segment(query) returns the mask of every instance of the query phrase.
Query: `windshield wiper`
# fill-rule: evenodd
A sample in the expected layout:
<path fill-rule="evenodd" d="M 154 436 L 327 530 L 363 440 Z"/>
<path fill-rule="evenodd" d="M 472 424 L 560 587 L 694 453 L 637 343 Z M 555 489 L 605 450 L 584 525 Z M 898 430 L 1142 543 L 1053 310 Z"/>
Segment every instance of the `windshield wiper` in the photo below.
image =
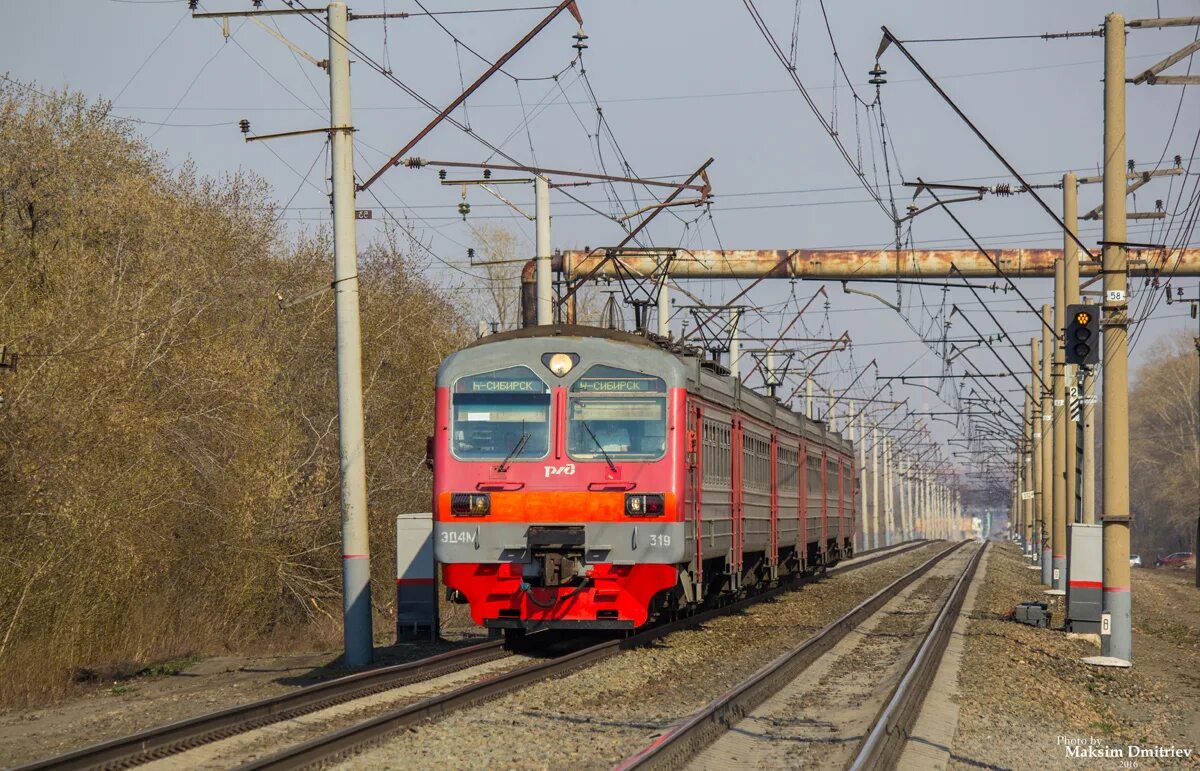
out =
<path fill-rule="evenodd" d="M 583 426 L 599 450 L 612 472 L 617 473 L 617 468 L 613 461 L 604 448 L 586 421 L 580 421 Z"/>
<path fill-rule="evenodd" d="M 506 471 L 513 457 L 521 453 L 531 437 L 531 434 L 527 432 L 522 432 L 516 443 L 502 462 L 496 469 L 496 471 L 502 473 Z M 524 421 L 522 421 L 522 428 L 524 425 Z"/>

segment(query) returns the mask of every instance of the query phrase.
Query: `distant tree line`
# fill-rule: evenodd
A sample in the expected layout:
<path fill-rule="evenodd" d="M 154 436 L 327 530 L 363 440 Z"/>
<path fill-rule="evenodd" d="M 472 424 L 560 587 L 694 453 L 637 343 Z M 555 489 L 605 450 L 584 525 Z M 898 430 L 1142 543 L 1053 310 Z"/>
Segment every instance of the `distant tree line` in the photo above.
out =
<path fill-rule="evenodd" d="M 1130 398 L 1131 477 L 1132 547 L 1147 563 L 1159 554 L 1193 549 L 1200 509 L 1200 367 L 1192 336 L 1183 332 L 1159 340 L 1136 376 Z"/>

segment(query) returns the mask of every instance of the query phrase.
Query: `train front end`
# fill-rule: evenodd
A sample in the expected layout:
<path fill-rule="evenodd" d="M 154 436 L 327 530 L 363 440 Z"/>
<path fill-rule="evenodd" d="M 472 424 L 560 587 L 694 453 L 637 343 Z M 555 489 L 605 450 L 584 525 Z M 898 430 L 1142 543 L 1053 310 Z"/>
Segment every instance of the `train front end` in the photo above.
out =
<path fill-rule="evenodd" d="M 570 327 L 541 327 L 487 337 L 447 358 L 437 375 L 436 430 L 430 446 L 434 472 L 435 546 L 445 585 L 455 599 L 469 603 L 474 622 L 493 628 L 530 631 L 546 628 L 634 629 L 646 623 L 654 606 L 676 591 L 680 567 L 691 559 L 684 532 L 682 497 L 686 430 L 676 424 L 686 399 L 684 366 L 673 356 L 639 337 L 605 330 Z"/>

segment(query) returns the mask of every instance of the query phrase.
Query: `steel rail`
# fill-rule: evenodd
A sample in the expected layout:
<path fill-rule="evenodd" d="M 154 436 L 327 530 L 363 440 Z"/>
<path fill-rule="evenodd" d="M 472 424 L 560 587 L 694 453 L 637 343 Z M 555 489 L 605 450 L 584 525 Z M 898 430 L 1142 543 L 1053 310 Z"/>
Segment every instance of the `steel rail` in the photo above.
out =
<path fill-rule="evenodd" d="M 857 771 L 893 768 L 903 751 L 934 678 L 970 585 L 987 546 L 987 542 L 975 553 L 953 587 L 948 598 L 908 666 L 904 675 L 876 717 L 870 729 L 859 746 L 848 768 Z"/>
<path fill-rule="evenodd" d="M 334 705 L 441 676 L 511 655 L 500 639 L 451 651 L 416 661 L 362 672 L 301 688 L 291 692 L 160 726 L 12 768 L 16 771 L 128 768 L 185 751 L 261 727 L 321 710 Z M 796 582 L 789 582 L 723 607 L 681 619 L 632 637 L 610 643 L 623 649 L 651 641 L 672 631 L 703 622 L 716 615 L 733 612 L 792 588 Z M 825 574 L 833 575 L 863 567 L 922 546 L 927 541 L 911 541 L 858 553 L 859 562 L 831 567 Z"/>
<path fill-rule="evenodd" d="M 164 725 L 10 769 L 16 771 L 126 768 L 171 755 L 263 726 L 323 709 L 338 704 L 447 674 L 511 655 L 503 646 L 503 641 L 496 640 L 454 650 L 412 662 L 370 670 L 300 688 L 291 692 Z"/>
<path fill-rule="evenodd" d="M 302 768 L 344 757 L 381 742 L 400 728 L 436 719 L 448 714 L 498 697 L 536 683 L 563 676 L 617 655 L 624 651 L 650 643 L 672 632 L 697 625 L 717 617 L 741 611 L 752 605 L 790 590 L 804 581 L 789 581 L 738 601 L 655 626 L 626 638 L 613 639 L 536 664 L 510 671 L 386 713 L 239 766 L 236 771 L 254 771 Z M 870 551 L 870 558 L 830 568 L 823 575 L 837 575 L 876 563 L 926 545 L 929 541 L 914 541 Z"/>
<path fill-rule="evenodd" d="M 674 769 L 682 767 L 767 699 L 791 682 L 855 628 L 872 616 L 897 594 L 968 542 L 964 541 L 950 546 L 876 593 L 796 647 L 761 668 L 748 678 L 688 718 L 669 729 L 649 745 L 614 767 L 621 771 L 636 769 Z"/>

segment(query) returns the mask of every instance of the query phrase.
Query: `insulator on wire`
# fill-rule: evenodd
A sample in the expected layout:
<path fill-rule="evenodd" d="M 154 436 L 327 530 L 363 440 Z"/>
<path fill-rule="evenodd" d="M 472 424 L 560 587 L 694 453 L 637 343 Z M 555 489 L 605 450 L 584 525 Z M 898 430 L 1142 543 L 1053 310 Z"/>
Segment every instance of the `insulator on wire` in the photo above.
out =
<path fill-rule="evenodd" d="M 1133 159 L 1129 159 L 1127 163 L 1128 170 L 1131 174 L 1134 172 L 1136 163 Z"/>
<path fill-rule="evenodd" d="M 581 53 L 584 49 L 589 48 L 585 42 L 589 37 L 583 31 L 581 26 L 576 33 L 572 36 L 576 42 L 571 46 Z"/>
<path fill-rule="evenodd" d="M 1181 155 L 1177 154 L 1173 158 L 1175 168 L 1180 168 L 1182 160 Z"/>
<path fill-rule="evenodd" d="M 468 259 L 469 263 L 473 263 L 475 254 L 474 248 L 468 247 L 467 252 Z"/>
<path fill-rule="evenodd" d="M 261 8 L 263 4 L 263 0 L 252 0 L 252 3 L 253 7 L 257 8 Z"/>
<path fill-rule="evenodd" d="M 1011 184 L 1007 183 L 1003 183 L 1001 184 L 997 184 L 993 189 L 993 193 L 998 196 L 1005 197 L 1013 195 Z"/>
<path fill-rule="evenodd" d="M 886 79 L 882 76 L 886 75 L 887 71 L 883 69 L 877 60 L 873 69 L 869 70 L 868 73 L 871 77 L 868 82 L 873 85 L 879 86 L 887 83 Z"/>
<path fill-rule="evenodd" d="M 1155 211 L 1160 212 L 1164 211 L 1164 203 L 1162 199 L 1155 199 Z"/>
<path fill-rule="evenodd" d="M 447 177 L 447 169 L 440 169 L 438 172 L 438 176 L 440 180 L 445 180 Z"/>
<path fill-rule="evenodd" d="M 470 204 L 464 200 L 459 203 L 457 208 L 459 213 L 464 221 L 469 213 L 470 211 Z"/>
<path fill-rule="evenodd" d="M 250 130 L 250 123 L 248 119 L 241 119 L 238 124 L 240 129 L 241 133 L 248 134 Z"/>
<path fill-rule="evenodd" d="M 484 169 L 483 172 L 484 179 L 490 179 L 491 177 L 491 173 L 492 173 L 490 169 Z"/>
<path fill-rule="evenodd" d="M 188 0 L 188 8 L 191 12 L 197 10 L 198 6 L 198 0 Z"/>

